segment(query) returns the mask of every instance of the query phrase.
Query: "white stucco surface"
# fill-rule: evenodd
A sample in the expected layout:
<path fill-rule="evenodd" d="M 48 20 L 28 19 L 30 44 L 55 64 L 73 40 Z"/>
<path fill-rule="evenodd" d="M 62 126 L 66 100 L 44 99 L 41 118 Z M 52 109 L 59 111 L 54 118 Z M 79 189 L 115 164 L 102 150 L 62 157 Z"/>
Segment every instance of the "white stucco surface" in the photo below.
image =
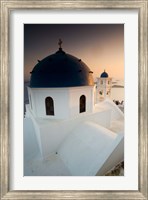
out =
<path fill-rule="evenodd" d="M 32 88 L 28 87 L 28 93 L 30 104 L 30 108 L 35 116 L 37 117 L 51 119 L 68 119 L 72 117 L 80 115 L 79 114 L 79 106 L 80 96 L 85 95 L 86 99 L 86 113 L 91 113 L 93 110 L 94 102 L 93 104 L 94 94 L 94 87 L 92 86 L 85 86 L 83 87 L 78 87 L 58 88 Z M 50 97 L 53 99 L 54 105 L 54 115 L 52 116 L 46 115 L 45 102 L 46 97 Z"/>
<path fill-rule="evenodd" d="M 25 163 L 33 159 L 36 154 L 39 153 L 39 147 L 38 145 L 36 136 L 34 127 L 31 119 L 29 118 L 24 118 L 24 133 L 23 137 L 24 145 L 24 163 Z"/>
<path fill-rule="evenodd" d="M 97 77 L 97 85 L 96 83 L 97 87 L 96 93 L 97 95 L 97 99 L 106 99 L 106 97 L 110 97 L 111 93 L 112 82 L 112 78 L 108 77 L 109 78 L 105 78 Z M 99 93 L 102 92 L 102 94 Z"/>
<path fill-rule="evenodd" d="M 77 117 L 64 120 L 49 119 L 45 119 L 34 117 L 32 113 L 28 105 L 28 107 L 26 107 L 28 117 L 30 117 L 33 123 L 35 130 L 35 132 L 39 146 L 42 157 L 45 158 L 49 155 L 54 153 L 58 150 L 57 149 L 59 146 L 71 131 L 75 129 L 75 127 L 84 122 L 88 120 L 107 128 L 111 127 L 110 126 L 111 114 L 111 110 L 104 107 L 103 106 L 99 107 L 90 114 L 88 113 L 82 113 Z"/>
<path fill-rule="evenodd" d="M 56 154 L 50 156 L 43 160 L 40 153 L 37 140 L 36 138 L 35 131 L 33 124 L 30 118 L 25 118 L 24 121 L 24 176 L 55 176 L 53 175 L 60 176 L 66 176 L 71 175 L 68 169 L 65 165 L 61 158 Z"/>
<path fill-rule="evenodd" d="M 103 175 L 107 171 L 123 160 L 124 154 L 124 147 L 123 143 L 124 139 L 124 115 L 111 100 L 106 100 L 95 105 L 93 111 L 90 113 L 80 113 L 79 116 L 67 119 L 48 119 L 36 117 L 34 115 L 30 108 L 30 104 L 26 106 L 26 117 L 24 121 L 24 175 L 44 175 L 67 176 L 65 175 L 74 176 L 86 176 Z"/>
<path fill-rule="evenodd" d="M 80 125 L 68 136 L 59 149 L 58 152 L 60 155 L 66 166 L 68 166 L 69 170 L 70 171 L 72 175 L 79 176 L 94 176 L 116 147 L 118 143 L 116 143 L 116 140 L 118 140 L 119 135 L 116 134 L 100 126 L 95 123 L 86 121 Z"/>

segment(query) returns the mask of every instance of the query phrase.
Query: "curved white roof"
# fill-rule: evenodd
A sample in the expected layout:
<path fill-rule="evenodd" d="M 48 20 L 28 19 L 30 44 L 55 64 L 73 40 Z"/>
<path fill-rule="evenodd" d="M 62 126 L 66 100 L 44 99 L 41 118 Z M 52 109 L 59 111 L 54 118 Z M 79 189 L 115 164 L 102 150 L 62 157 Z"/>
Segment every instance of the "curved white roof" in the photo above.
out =
<path fill-rule="evenodd" d="M 71 132 L 71 133 L 62 144 L 59 150 L 58 149 L 58 153 L 64 162 L 67 167 L 68 167 L 71 174 L 77 176 L 81 175 L 81 176 L 85 175 L 87 176 L 91 175 L 95 175 L 102 166 L 116 146 L 117 139 L 119 144 L 119 136 L 121 140 L 121 136 L 93 122 L 87 121 L 78 126 L 75 130 Z"/>

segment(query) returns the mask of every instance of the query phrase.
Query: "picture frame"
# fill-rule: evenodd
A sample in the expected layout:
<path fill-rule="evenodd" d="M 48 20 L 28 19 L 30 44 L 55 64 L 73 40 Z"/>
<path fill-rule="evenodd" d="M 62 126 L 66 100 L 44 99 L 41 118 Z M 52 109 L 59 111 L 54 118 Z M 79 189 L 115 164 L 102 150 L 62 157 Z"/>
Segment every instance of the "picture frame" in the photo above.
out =
<path fill-rule="evenodd" d="M 148 41 L 147 34 L 148 4 L 147 0 L 136 1 L 132 0 L 128 1 L 101 1 L 97 0 L 91 1 L 84 0 L 80 1 L 61 1 L 63 0 L 57 1 L 30 1 L 16 0 L 12 1 L 6 0 L 1 0 L 1 55 L 1 73 L 0 77 L 1 85 L 1 99 L 0 103 L 1 109 L 1 115 L 0 119 L 1 131 L 0 135 L 1 139 L 0 141 L 1 145 L 0 158 L 1 156 L 1 172 L 0 176 L 1 182 L 1 199 L 148 199 L 147 188 L 148 175 L 147 172 L 148 161 L 147 159 L 148 155 L 147 148 L 148 143 L 147 140 L 148 124 L 147 126 L 148 116 L 147 96 L 148 86 L 148 68 L 147 64 L 148 62 L 147 58 L 148 50 L 147 52 Z M 58 191 L 39 191 L 10 191 L 9 184 L 10 177 L 9 172 L 11 166 L 9 164 L 10 146 L 11 140 L 9 132 L 10 122 L 9 105 L 10 89 L 9 74 L 10 76 L 9 62 L 10 52 L 9 50 L 10 46 L 9 36 L 10 14 L 11 10 L 15 10 L 15 9 L 19 10 L 24 9 L 91 9 L 129 9 L 127 10 L 137 9 L 139 18 L 138 25 L 139 29 L 138 30 L 139 36 L 138 40 L 139 44 L 139 62 L 138 71 L 139 81 L 138 88 L 139 92 L 138 97 L 138 111 L 139 123 L 138 121 L 139 129 L 139 134 L 138 138 L 139 142 L 138 146 L 139 148 L 139 175 L 138 179 L 139 183 L 139 187 L 138 191 L 91 191 L 74 190 L 72 191 L 68 190 Z"/>

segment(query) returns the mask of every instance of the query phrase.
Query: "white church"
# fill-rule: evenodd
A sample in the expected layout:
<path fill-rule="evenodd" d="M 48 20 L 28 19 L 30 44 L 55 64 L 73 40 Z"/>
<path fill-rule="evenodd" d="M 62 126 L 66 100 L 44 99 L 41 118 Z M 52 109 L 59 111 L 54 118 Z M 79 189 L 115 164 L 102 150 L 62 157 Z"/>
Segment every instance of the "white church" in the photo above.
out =
<path fill-rule="evenodd" d="M 96 84 L 94 84 L 92 73 L 93 73 L 89 68 L 82 60 L 64 52 L 61 46 L 62 41 L 59 41 L 59 50 L 55 53 L 46 57 L 35 65 L 31 73 L 30 84 L 28 87 L 29 104 L 26 105 L 26 111 L 24 121 L 24 176 L 31 176 L 103 176 L 106 172 L 110 170 L 120 162 L 124 160 L 124 115 L 120 109 L 116 106 L 110 98 L 112 84 L 112 80 L 105 71 L 97 79 Z"/>

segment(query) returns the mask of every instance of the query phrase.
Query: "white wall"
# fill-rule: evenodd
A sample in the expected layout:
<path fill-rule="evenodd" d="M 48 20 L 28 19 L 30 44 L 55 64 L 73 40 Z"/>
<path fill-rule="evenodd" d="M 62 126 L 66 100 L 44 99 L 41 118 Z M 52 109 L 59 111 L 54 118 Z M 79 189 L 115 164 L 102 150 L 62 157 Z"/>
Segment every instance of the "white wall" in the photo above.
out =
<path fill-rule="evenodd" d="M 100 112 L 102 111 L 94 113 L 87 117 L 89 121 L 95 122 L 95 123 L 100 125 L 106 128 L 109 128 L 111 124 L 111 110 L 103 110 L 105 111 Z"/>
<path fill-rule="evenodd" d="M 78 126 L 85 121 L 88 121 L 93 122 L 102 126 L 109 129 L 110 125 L 111 115 L 111 111 L 106 109 L 99 112 L 89 113 L 81 113 L 78 117 L 64 120 L 55 120 L 47 119 L 35 118 L 33 114 L 30 109 L 30 105 L 26 106 L 27 110 L 27 116 L 32 119 L 38 143 L 42 157 L 45 158 L 51 154 L 55 153 L 57 150 L 59 146 L 72 131 Z"/>
<path fill-rule="evenodd" d="M 111 156 L 111 158 L 108 162 L 108 167 L 112 167 L 118 163 L 116 161 L 123 159 L 123 146 L 120 142 L 123 137 L 123 135 L 118 135 L 106 129 L 95 123 L 89 121 L 85 121 L 85 122 L 78 126 L 64 141 L 61 145 L 58 151 L 62 159 L 72 175 L 77 176 L 92 176 L 96 175 L 97 171 L 100 169 L 107 159 Z M 119 144 L 119 146 L 118 151 L 114 151 L 118 145 Z M 118 157 L 118 160 L 115 159 Z M 114 161 L 116 162 L 112 162 L 112 160 Z"/>
<path fill-rule="evenodd" d="M 24 162 L 28 162 L 27 161 L 32 159 L 38 152 L 39 146 L 38 148 L 37 141 L 37 140 L 34 127 L 32 122 L 31 119 L 26 117 L 23 122 L 24 124 L 23 128 L 24 128 L 23 140 L 24 148 L 23 147 L 24 151 Z M 25 145 L 26 144 L 28 145 Z"/>
<path fill-rule="evenodd" d="M 124 138 L 123 134 L 119 134 L 121 135 L 118 135 L 117 139 L 114 143 L 114 147 L 115 147 L 114 149 L 108 158 L 103 164 L 101 168 L 100 168 L 96 174 L 97 176 L 101 176 L 108 172 L 110 170 L 116 165 L 120 162 L 124 160 Z"/>
<path fill-rule="evenodd" d="M 70 88 L 69 91 L 69 101 L 70 113 L 70 117 L 79 115 L 84 114 L 79 112 L 79 106 L 80 96 L 85 95 L 86 99 L 86 113 L 92 113 L 93 111 L 94 93 L 93 95 L 94 87 L 90 86 L 86 86 L 84 87 L 80 87 Z"/>
<path fill-rule="evenodd" d="M 96 98 L 101 99 L 106 98 L 106 97 L 111 95 L 112 80 L 113 79 L 109 77 L 107 78 L 99 78 L 101 77 L 97 78 L 97 95 L 98 97 Z M 103 94 L 102 95 L 98 92 L 103 91 Z M 107 94 L 108 91 L 109 91 L 111 92 Z M 108 82 L 109 80 L 109 84 Z"/>
<path fill-rule="evenodd" d="M 51 154 L 55 153 L 57 150 L 59 146 L 72 131 L 82 123 L 86 121 L 92 122 L 105 128 L 109 129 L 111 124 L 111 120 L 123 119 L 123 114 L 115 104 L 109 100 L 107 100 L 100 103 L 99 102 L 100 108 L 101 109 L 98 108 L 92 112 L 91 112 L 78 113 L 79 110 L 75 111 L 77 109 L 71 110 L 70 108 L 71 114 L 71 119 L 70 117 L 63 120 L 53 120 L 46 118 L 36 118 L 30 108 L 30 105 L 26 106 L 26 110 L 27 110 L 26 116 L 30 117 L 32 119 L 34 126 L 40 150 L 41 153 L 43 158 L 45 158 Z M 80 91 L 78 87 L 68 91 L 65 96 L 69 94 L 70 98 L 69 104 L 73 104 L 78 101 L 78 105 L 79 103 L 79 97 L 81 93 L 81 89 Z M 84 95 L 86 95 L 86 98 L 90 98 L 93 92 L 94 91 L 89 89 L 91 88 L 86 88 L 83 92 Z M 92 108 L 88 106 L 89 110 L 89 112 Z M 90 104 L 93 105 L 90 99 Z M 72 115 L 74 115 L 77 117 L 72 117 Z M 47 92 L 43 95 L 47 94 Z M 58 91 L 57 94 L 59 94 Z M 43 96 L 42 93 L 41 96 Z M 79 106 L 76 107 L 79 108 Z"/>
<path fill-rule="evenodd" d="M 85 86 L 83 87 L 78 87 L 58 88 L 32 88 L 28 87 L 28 92 L 30 98 L 30 95 L 31 96 L 30 108 L 31 106 L 31 101 L 32 103 L 32 110 L 34 114 L 34 116 L 41 118 L 58 119 L 67 119 L 70 117 L 76 116 L 80 114 L 79 111 L 79 100 L 81 95 L 85 95 L 86 97 L 86 113 L 89 113 L 93 111 L 94 93 L 94 87 L 92 86 Z M 45 98 L 49 96 L 53 98 L 54 104 L 54 115 L 46 115 L 45 102 Z M 30 101 L 30 99 L 29 97 L 29 101 Z"/>
<path fill-rule="evenodd" d="M 29 93 L 31 93 L 32 102 L 33 106 L 33 112 L 36 117 L 47 118 L 65 118 L 67 117 L 69 113 L 68 106 L 68 94 L 67 90 L 63 89 L 55 89 L 49 88 L 51 89 L 39 88 L 28 88 Z M 52 97 L 52 98 L 54 102 L 54 116 L 50 115 L 51 116 L 47 115 L 46 116 L 45 100 L 48 96 Z"/>
<path fill-rule="evenodd" d="M 88 120 L 91 122 L 92 122 L 97 125 L 97 124 L 101 124 L 104 127 L 109 127 L 110 123 L 111 113 L 106 111 L 99 113 L 95 113 L 89 116 L 90 115 L 85 115 L 78 117 L 80 118 L 74 119 L 61 121 L 57 120 L 52 122 L 48 121 L 47 122 L 43 122 L 36 124 L 40 131 L 40 135 L 42 146 L 42 154 L 45 159 L 48 155 L 55 153 L 58 149 L 58 148 L 68 135 L 80 125 L 85 121 Z"/>
<path fill-rule="evenodd" d="M 124 114 L 123 113 L 114 102 L 109 99 L 107 99 L 103 102 L 101 103 L 107 108 L 112 110 L 112 111 L 111 114 L 112 112 L 111 116 L 111 120 L 117 120 L 124 119 Z"/>

